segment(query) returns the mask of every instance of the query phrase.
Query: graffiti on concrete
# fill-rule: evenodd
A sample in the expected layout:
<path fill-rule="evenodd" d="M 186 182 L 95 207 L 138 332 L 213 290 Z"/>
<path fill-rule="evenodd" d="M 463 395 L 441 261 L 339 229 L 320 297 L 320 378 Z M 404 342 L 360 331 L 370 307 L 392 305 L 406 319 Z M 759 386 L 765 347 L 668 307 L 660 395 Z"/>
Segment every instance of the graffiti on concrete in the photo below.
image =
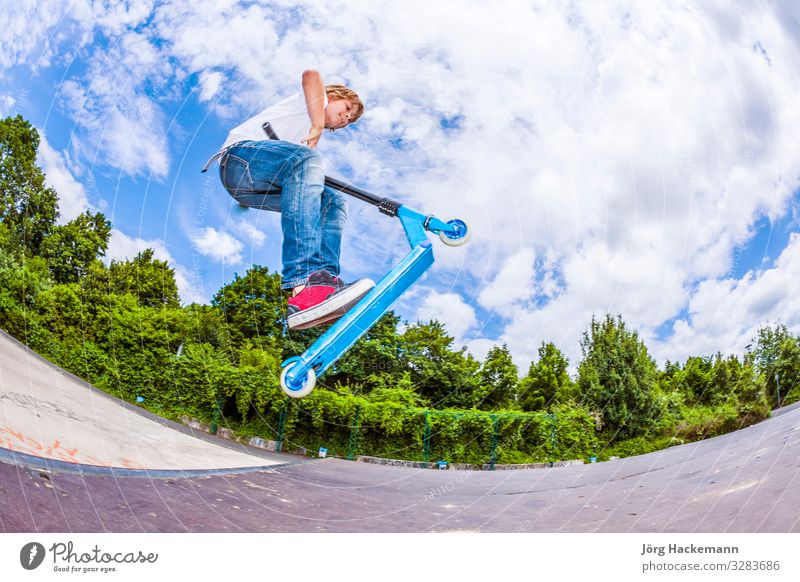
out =
<path fill-rule="evenodd" d="M 78 449 L 66 446 L 58 439 L 42 442 L 18 430 L 13 429 L 7 426 L 0 426 L 0 446 L 15 452 L 72 463 L 108 467 L 118 467 L 132 469 L 146 469 L 146 467 L 129 459 L 124 458 L 117 462 L 98 459 L 92 456 L 80 453 Z"/>

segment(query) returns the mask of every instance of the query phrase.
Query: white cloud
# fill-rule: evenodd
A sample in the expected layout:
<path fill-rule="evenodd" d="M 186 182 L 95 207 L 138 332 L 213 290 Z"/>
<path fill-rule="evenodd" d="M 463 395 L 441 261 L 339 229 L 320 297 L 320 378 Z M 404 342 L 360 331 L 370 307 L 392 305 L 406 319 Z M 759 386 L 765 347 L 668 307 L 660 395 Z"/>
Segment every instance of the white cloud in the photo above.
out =
<path fill-rule="evenodd" d="M 225 79 L 225 77 L 220 71 L 205 71 L 199 76 L 200 94 L 198 98 L 201 102 L 211 101 L 218 92 L 222 83 Z"/>
<path fill-rule="evenodd" d="M 74 148 L 88 161 L 117 168 L 132 176 L 141 175 L 163 178 L 168 173 L 170 159 L 167 144 L 167 132 L 159 102 L 143 92 L 144 83 L 161 87 L 169 75 L 169 65 L 163 65 L 150 45 L 135 33 L 127 33 L 124 40 L 106 53 L 96 56 L 85 78 L 65 81 L 60 90 L 61 103 L 82 130 L 73 137 Z"/>
<path fill-rule="evenodd" d="M 532 248 L 523 248 L 513 255 L 506 258 L 493 281 L 481 290 L 477 300 L 483 307 L 493 310 L 507 317 L 512 316 L 519 307 L 518 303 L 531 298 L 535 289 L 535 273 L 534 269 L 535 253 Z"/>
<path fill-rule="evenodd" d="M 233 224 L 233 227 L 242 238 L 248 242 L 248 246 L 255 248 L 261 247 L 267 239 L 267 235 L 264 226 L 260 227 L 247 220 L 241 220 Z"/>
<path fill-rule="evenodd" d="M 19 2 L 5 3 L 0 13 L 0 29 L 3 33 L 0 37 L 0 76 L 3 70 L 22 63 L 29 62 L 30 66 L 35 69 L 42 64 L 48 64 L 43 58 L 43 45 L 47 38 L 49 30 L 61 21 L 64 14 L 69 11 L 69 4 L 59 0 L 42 1 L 28 0 Z M 39 53 L 36 59 L 30 59 L 38 49 Z"/>
<path fill-rule="evenodd" d="M 10 95 L 4 94 L 0 96 L 0 116 L 5 117 L 11 114 L 15 105 L 17 102 L 15 98 Z"/>
<path fill-rule="evenodd" d="M 76 150 L 91 162 L 118 168 L 132 175 L 146 174 L 163 179 L 169 167 L 165 126 L 159 100 L 176 98 L 175 88 L 180 81 L 150 35 L 134 30 L 153 14 L 154 1 L 129 2 L 120 0 L 99 3 L 86 0 L 45 0 L 37 2 L 23 0 L 4 7 L 0 14 L 0 77 L 5 68 L 24 63 L 34 72 L 55 62 L 65 66 L 67 74 L 57 99 L 66 114 L 76 122 L 71 139 Z M 76 59 L 84 66 L 73 67 L 80 72 L 76 75 L 70 70 Z M 106 42 L 92 43 L 99 38 Z"/>
<path fill-rule="evenodd" d="M 147 249 L 153 249 L 155 259 L 168 262 L 174 262 L 171 255 L 162 240 L 156 239 L 148 240 L 136 237 L 132 237 L 117 229 L 112 229 L 108 250 L 105 257 L 107 264 L 114 260 L 123 261 L 132 260 L 141 252 Z"/>
<path fill-rule="evenodd" d="M 603 318 L 606 313 L 621 314 L 628 324 L 638 328 L 646 335 L 663 321 L 681 309 L 687 300 L 687 292 L 682 285 L 683 277 L 679 269 L 668 264 L 665 258 L 655 252 L 646 253 L 636 249 L 615 253 L 602 241 L 595 241 L 566 259 L 561 270 L 564 288 L 556 297 L 540 306 L 519 310 L 502 335 L 519 364 L 532 360 L 541 341 L 553 341 L 573 363 L 580 357 L 579 339 L 593 317 Z"/>
<path fill-rule="evenodd" d="M 731 278 L 703 281 L 689 303 L 690 318 L 674 323 L 674 337 L 666 344 L 654 344 L 654 350 L 660 359 L 681 360 L 690 355 L 711 355 L 719 351 L 726 353 L 743 353 L 745 347 L 756 335 L 759 327 L 779 321 L 784 324 L 795 334 L 800 333 L 800 233 L 793 233 L 788 244 L 771 268 L 760 272 L 749 271 L 740 281 Z"/>
<path fill-rule="evenodd" d="M 226 232 L 218 230 L 212 227 L 205 227 L 194 231 L 192 235 L 192 241 L 194 249 L 201 254 L 229 265 L 235 265 L 241 263 L 243 260 L 242 252 L 244 248 L 243 243 L 230 234 Z"/>
<path fill-rule="evenodd" d="M 102 3 L 91 2 L 91 15 L 94 21 L 108 34 L 116 35 L 143 22 L 151 15 L 155 5 L 155 0 L 108 0 Z"/>
<path fill-rule="evenodd" d="M 63 224 L 73 219 L 85 211 L 91 209 L 84 186 L 77 181 L 67 167 L 64 154 L 55 150 L 49 143 L 41 130 L 37 130 L 40 137 L 40 143 L 38 151 L 38 162 L 45 173 L 47 185 L 55 189 L 59 196 L 59 208 L 60 214 L 59 223 Z"/>
<path fill-rule="evenodd" d="M 444 324 L 448 333 L 454 337 L 455 348 L 458 348 L 463 343 L 466 333 L 477 324 L 477 320 L 474 308 L 465 302 L 461 296 L 455 293 L 441 293 L 434 291 L 430 291 L 416 310 L 415 320 L 426 322 L 434 319 Z"/>

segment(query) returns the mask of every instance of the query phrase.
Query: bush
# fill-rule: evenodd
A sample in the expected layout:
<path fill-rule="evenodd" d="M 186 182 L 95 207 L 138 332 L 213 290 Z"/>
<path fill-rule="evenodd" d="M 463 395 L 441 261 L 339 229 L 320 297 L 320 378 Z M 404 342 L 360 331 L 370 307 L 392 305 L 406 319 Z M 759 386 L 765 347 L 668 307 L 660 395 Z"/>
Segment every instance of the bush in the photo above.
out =
<path fill-rule="evenodd" d="M 716 436 L 741 428 L 741 423 L 736 403 L 727 403 L 719 406 L 704 406 L 686 407 L 683 413 L 682 418 L 673 428 L 673 436 L 687 442 L 695 441 Z"/>

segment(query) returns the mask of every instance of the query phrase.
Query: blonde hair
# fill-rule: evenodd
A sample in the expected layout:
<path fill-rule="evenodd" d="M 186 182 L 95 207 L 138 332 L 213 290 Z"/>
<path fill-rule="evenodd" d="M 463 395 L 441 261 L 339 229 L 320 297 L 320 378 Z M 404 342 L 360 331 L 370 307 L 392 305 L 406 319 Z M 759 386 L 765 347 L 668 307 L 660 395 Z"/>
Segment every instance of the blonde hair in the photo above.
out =
<path fill-rule="evenodd" d="M 343 85 L 337 84 L 326 85 L 325 89 L 328 100 L 333 101 L 344 99 L 349 100 L 353 106 L 354 111 L 349 123 L 354 123 L 360 118 L 363 113 L 365 108 L 363 103 L 355 91 Z"/>

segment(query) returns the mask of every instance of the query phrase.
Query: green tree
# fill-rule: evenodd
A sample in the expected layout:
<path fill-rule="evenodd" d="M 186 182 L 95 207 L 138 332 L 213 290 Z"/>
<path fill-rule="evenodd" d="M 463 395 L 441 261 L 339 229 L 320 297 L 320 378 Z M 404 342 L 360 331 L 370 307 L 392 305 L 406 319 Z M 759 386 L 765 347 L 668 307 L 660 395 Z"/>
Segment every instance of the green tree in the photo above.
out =
<path fill-rule="evenodd" d="M 52 232 L 42 242 L 40 248 L 40 255 L 46 259 L 54 280 L 58 283 L 65 283 L 76 282 L 86 275 L 92 262 L 105 255 L 108 245 L 111 229 L 111 225 L 102 213 L 93 213 L 86 211 L 66 224 L 53 227 Z"/>
<path fill-rule="evenodd" d="M 479 408 L 486 410 L 497 410 L 510 407 L 515 401 L 519 381 L 518 370 L 513 360 L 506 344 L 499 347 L 495 346 L 490 349 L 481 367 L 479 375 L 481 396 Z"/>
<path fill-rule="evenodd" d="M 768 374 L 766 379 L 767 393 L 771 403 L 775 406 L 781 406 L 798 400 L 800 384 L 800 340 L 796 338 L 786 338 L 781 342 L 778 356 L 771 369 L 771 374 Z"/>
<path fill-rule="evenodd" d="M 555 403 L 565 403 L 572 391 L 573 385 L 568 373 L 569 361 L 553 343 L 543 343 L 538 350 L 538 361 L 530 365 L 527 375 L 520 381 L 519 394 L 519 404 L 524 411 L 536 411 L 543 410 Z"/>
<path fill-rule="evenodd" d="M 57 194 L 53 189 L 45 186 L 45 175 L 36 163 L 36 155 L 40 139 L 38 134 L 31 124 L 20 116 L 0 120 L 0 221 L 4 226 L 1 238 L 5 240 L 6 248 L 20 251 L 33 256 L 38 255 L 43 241 L 51 234 L 58 216 Z"/>
<path fill-rule="evenodd" d="M 756 372 L 752 357 L 745 356 L 744 362 L 739 364 L 739 373 L 733 386 L 733 390 L 737 400 L 739 413 L 746 420 L 758 421 L 768 416 L 770 409 L 765 390 L 764 376 Z"/>
<path fill-rule="evenodd" d="M 784 324 L 776 324 L 774 329 L 767 326 L 758 330 L 755 342 L 754 359 L 757 369 L 762 375 L 768 400 L 771 406 L 778 406 L 786 403 L 786 396 L 795 391 L 791 397 L 790 402 L 795 400 L 800 377 L 800 338 L 793 336 Z"/>
<path fill-rule="evenodd" d="M 53 286 L 45 261 L 37 256 L 25 260 L 0 248 L 0 327 L 20 340 L 27 343 L 32 337 L 44 332 L 39 326 L 40 318 L 39 311 L 40 295 Z"/>
<path fill-rule="evenodd" d="M 771 371 L 773 365 L 779 357 L 782 343 L 793 338 L 785 325 L 778 323 L 775 327 L 765 326 L 759 329 L 756 336 L 751 343 L 755 343 L 755 348 L 753 351 L 754 362 L 759 373 L 767 373 Z"/>
<path fill-rule="evenodd" d="M 199 344 L 208 344 L 218 350 L 230 346 L 228 331 L 222 311 L 217 307 L 193 303 L 184 309 L 187 313 L 188 329 L 187 335 L 184 340 Z"/>
<path fill-rule="evenodd" d="M 721 353 L 717 353 L 714 359 L 712 371 L 712 389 L 707 400 L 709 404 L 717 404 L 725 402 L 736 397 L 736 386 L 740 379 L 743 373 L 743 368 L 742 364 L 736 356 L 731 355 L 724 359 Z"/>
<path fill-rule="evenodd" d="M 679 385 L 684 393 L 688 397 L 689 402 L 707 404 L 712 400 L 709 396 L 712 390 L 712 379 L 713 367 L 711 358 L 693 356 L 688 358 L 683 368 Z"/>
<path fill-rule="evenodd" d="M 418 393 L 411 377 L 410 372 L 405 371 L 399 378 L 395 379 L 388 376 L 383 376 L 378 379 L 379 384 L 369 393 L 368 398 L 371 402 L 389 402 L 398 403 L 407 408 L 417 408 L 421 407 L 425 404 L 423 399 Z"/>
<path fill-rule="evenodd" d="M 628 330 L 619 315 L 615 320 L 609 314 L 604 321 L 592 320 L 589 331 L 584 333 L 581 343 L 583 358 L 578 370 L 578 388 L 589 406 L 601 415 L 604 429 L 608 431 L 613 440 L 638 436 L 649 430 L 661 414 L 660 400 L 657 396 L 656 367 L 645 346 L 635 331 Z"/>
<path fill-rule="evenodd" d="M 279 379 L 281 371 L 279 358 L 280 352 L 274 344 L 277 340 L 271 342 L 265 341 L 263 337 L 260 343 L 265 349 L 248 345 L 240 351 L 239 369 L 241 370 L 241 381 L 233 385 L 233 395 L 236 401 L 237 409 L 242 418 L 246 418 L 249 413 L 259 414 L 272 401 L 278 400 L 279 394 Z"/>
<path fill-rule="evenodd" d="M 235 346 L 241 345 L 246 339 L 257 343 L 261 337 L 274 338 L 282 336 L 285 322 L 285 304 L 281 284 L 281 279 L 279 273 L 270 273 L 268 268 L 256 265 L 249 269 L 244 276 L 235 275 L 234 280 L 220 289 L 212 299 L 212 305 L 220 309 L 229 329 L 231 340 Z"/>
<path fill-rule="evenodd" d="M 436 408 L 472 408 L 480 401 L 478 372 L 481 364 L 467 353 L 464 346 L 459 351 L 452 350 L 454 338 L 448 335 L 440 322 L 434 320 L 427 323 L 419 322 L 408 327 L 400 338 L 400 348 L 401 356 L 410 371 L 413 384 L 417 392 L 425 398 Z"/>
<path fill-rule="evenodd" d="M 109 269 L 110 275 L 110 284 L 114 293 L 121 294 L 129 293 L 136 297 L 139 305 L 145 307 L 168 307 L 177 308 L 180 304 L 178 290 L 173 269 L 169 267 L 167 262 L 155 259 L 153 249 L 145 249 L 132 260 L 124 261 L 112 261 Z"/>

